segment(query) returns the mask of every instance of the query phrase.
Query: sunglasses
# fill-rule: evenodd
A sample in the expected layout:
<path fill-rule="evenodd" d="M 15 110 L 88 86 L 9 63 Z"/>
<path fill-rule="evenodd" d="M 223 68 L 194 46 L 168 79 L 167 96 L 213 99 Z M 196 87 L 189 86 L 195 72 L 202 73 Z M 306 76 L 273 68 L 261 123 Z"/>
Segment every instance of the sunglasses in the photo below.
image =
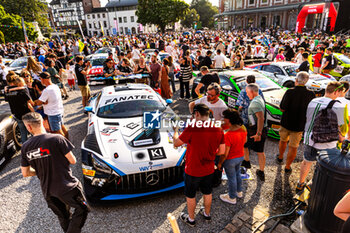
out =
<path fill-rule="evenodd" d="M 343 87 L 344 85 L 345 84 L 341 84 L 341 85 L 336 88 L 335 88 L 334 92 Z"/>

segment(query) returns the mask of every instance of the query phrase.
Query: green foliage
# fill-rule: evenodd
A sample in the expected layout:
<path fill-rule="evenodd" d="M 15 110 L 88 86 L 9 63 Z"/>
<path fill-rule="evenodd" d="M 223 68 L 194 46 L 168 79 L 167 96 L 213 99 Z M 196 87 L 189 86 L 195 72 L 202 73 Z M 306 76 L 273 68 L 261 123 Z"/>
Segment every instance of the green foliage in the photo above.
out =
<path fill-rule="evenodd" d="M 21 18 L 19 15 L 9 14 L 5 12 L 4 8 L 0 5 L 0 25 L 9 25 L 14 27 L 1 27 L 1 31 L 3 32 L 5 39 L 6 42 L 8 42 L 25 41 L 22 27 Z M 32 23 L 25 22 L 25 23 L 28 39 L 34 41 L 37 37 L 37 33 Z"/>
<path fill-rule="evenodd" d="M 24 20 L 30 22 L 37 21 L 40 27 L 47 27 L 49 26 L 48 22 L 48 18 L 46 13 L 48 8 L 46 3 L 43 3 L 46 1 L 34 0 L 0 0 L 0 5 L 2 5 L 7 13 L 12 14 L 18 15 L 24 18 Z"/>
<path fill-rule="evenodd" d="M 200 17 L 200 21 L 202 22 L 202 27 L 214 28 L 214 18 L 213 16 L 218 13 L 218 11 L 217 7 L 213 6 L 209 0 L 193 0 L 190 8 L 196 10 Z"/>
<path fill-rule="evenodd" d="M 0 31 L 0 43 L 5 43 L 5 40 L 4 35 L 2 31 Z"/>
<path fill-rule="evenodd" d="M 149 25 L 153 24 L 158 26 L 163 32 L 166 26 L 174 23 L 184 18 L 185 15 L 189 8 L 189 5 L 182 0 L 139 0 L 138 3 L 136 14 L 138 18 L 138 23 L 145 25 Z"/>
<path fill-rule="evenodd" d="M 199 20 L 200 18 L 196 10 L 194 9 L 190 9 L 186 14 L 184 18 L 181 22 L 181 24 L 185 27 L 189 28 L 193 27 L 193 23 L 195 22 L 199 23 Z"/>

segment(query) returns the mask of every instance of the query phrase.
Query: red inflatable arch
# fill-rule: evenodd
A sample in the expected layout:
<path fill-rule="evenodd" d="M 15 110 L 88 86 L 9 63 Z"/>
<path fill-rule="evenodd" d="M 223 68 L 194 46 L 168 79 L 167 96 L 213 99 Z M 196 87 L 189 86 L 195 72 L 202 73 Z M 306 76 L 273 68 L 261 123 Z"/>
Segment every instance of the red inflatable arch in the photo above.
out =
<path fill-rule="evenodd" d="M 319 14 L 323 13 L 325 3 L 321 3 L 319 4 L 315 4 L 305 5 L 301 10 L 297 18 L 296 31 L 298 33 L 302 33 L 302 29 L 304 28 L 305 24 L 306 17 L 310 14 Z M 333 3 L 331 3 L 330 6 L 329 13 L 328 17 L 330 18 L 330 31 L 334 31 L 337 15 L 337 11 Z"/>

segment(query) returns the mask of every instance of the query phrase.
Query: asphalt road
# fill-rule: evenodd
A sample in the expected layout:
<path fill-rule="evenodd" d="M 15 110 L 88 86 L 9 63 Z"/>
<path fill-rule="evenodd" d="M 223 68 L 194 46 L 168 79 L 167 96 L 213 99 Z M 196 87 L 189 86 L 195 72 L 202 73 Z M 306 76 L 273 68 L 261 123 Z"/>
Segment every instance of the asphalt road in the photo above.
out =
<path fill-rule="evenodd" d="M 257 163 L 257 154 L 251 154 L 253 180 L 244 181 L 244 198 L 234 206 L 223 202 L 219 199 L 219 194 L 226 192 L 227 186 L 226 181 L 213 191 L 212 222 L 207 224 L 198 215 L 196 228 L 191 228 L 181 222 L 178 218 L 182 211 L 187 211 L 185 199 L 182 190 L 171 191 L 151 198 L 109 203 L 99 206 L 93 206 L 82 232 L 170 232 L 171 228 L 167 218 L 167 213 L 172 213 L 178 220 L 181 232 L 220 232 L 231 220 L 235 213 L 244 208 L 249 213 L 258 204 L 269 209 L 271 214 L 283 213 L 289 209 L 292 204 L 292 200 L 302 158 L 302 145 L 294 164 L 292 175 L 286 176 L 283 171 L 284 167 L 275 163 L 275 155 L 278 150 L 278 140 L 267 139 L 266 146 L 267 165 L 265 171 L 267 180 L 263 183 L 255 179 L 255 171 Z M 28 178 L 23 178 L 20 169 L 20 156 L 16 155 L 0 172 L 0 232 L 62 232 L 56 217 L 48 208 L 41 192 L 39 181 L 36 177 Z M 74 175 L 82 180 L 80 160 L 80 145 L 86 133 L 87 125 L 87 116 L 82 111 L 80 91 L 69 92 L 70 98 L 64 101 L 65 111 L 65 123 L 69 130 L 71 142 L 76 146 L 73 151 L 79 161 L 72 167 Z M 175 101 L 172 105 L 176 112 L 184 114 L 187 110 L 187 100 Z M 203 201 L 202 197 L 199 193 L 196 198 L 199 202 L 196 209 L 197 213 Z M 92 87 L 93 92 L 97 91 L 101 86 Z M 0 108 L 8 108 L 7 104 L 0 104 Z"/>

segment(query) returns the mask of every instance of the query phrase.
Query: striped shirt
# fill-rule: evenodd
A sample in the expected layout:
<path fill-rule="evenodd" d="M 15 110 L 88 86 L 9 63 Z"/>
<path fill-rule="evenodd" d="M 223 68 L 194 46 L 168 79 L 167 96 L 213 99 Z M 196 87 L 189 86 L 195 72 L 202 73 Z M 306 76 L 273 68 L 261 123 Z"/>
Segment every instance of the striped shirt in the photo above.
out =
<path fill-rule="evenodd" d="M 187 82 L 191 80 L 192 78 L 192 70 L 189 64 L 188 65 L 186 61 L 185 64 L 181 64 L 180 66 L 181 72 L 181 77 L 183 81 L 183 82 Z"/>
<path fill-rule="evenodd" d="M 319 150 L 335 148 L 337 144 L 337 141 L 330 142 L 324 143 L 315 143 L 312 139 L 312 131 L 315 119 L 319 111 L 326 108 L 329 103 L 332 99 L 331 99 L 327 97 L 319 97 L 321 98 L 316 98 L 311 101 L 308 106 L 306 116 L 306 120 L 304 136 L 304 144 L 307 145 L 311 146 Z M 336 102 L 333 106 L 332 110 L 336 113 L 338 120 L 338 125 L 340 126 L 344 124 L 344 112 L 345 108 L 343 104 Z"/>

